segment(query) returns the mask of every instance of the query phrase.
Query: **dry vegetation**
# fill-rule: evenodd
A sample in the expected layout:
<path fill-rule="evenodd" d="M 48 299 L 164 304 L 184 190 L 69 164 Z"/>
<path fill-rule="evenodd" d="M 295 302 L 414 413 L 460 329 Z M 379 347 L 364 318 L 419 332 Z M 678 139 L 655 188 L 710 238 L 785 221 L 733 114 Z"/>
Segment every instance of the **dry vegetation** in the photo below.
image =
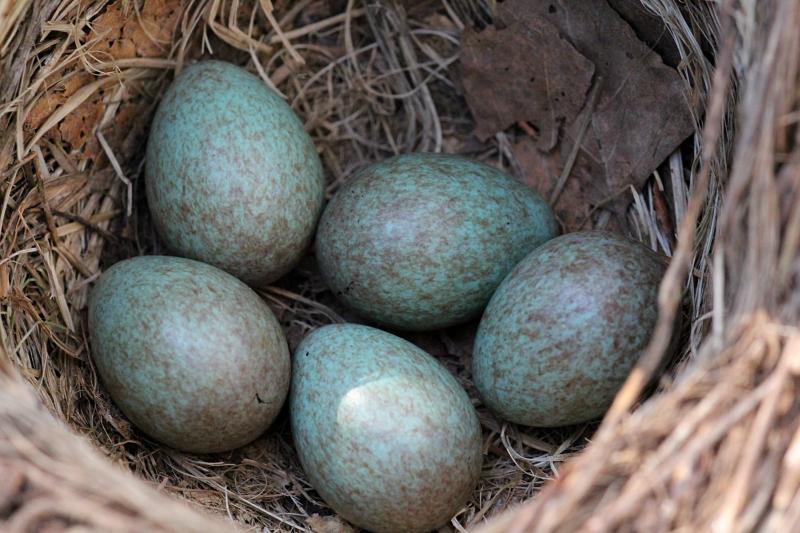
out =
<path fill-rule="evenodd" d="M 265 436 L 240 451 L 207 457 L 188 456 L 160 448 L 134 431 L 101 389 L 91 364 L 84 324 L 87 291 L 104 266 L 122 257 L 160 251 L 142 200 L 143 139 L 156 101 L 174 73 L 190 60 L 210 55 L 243 64 L 285 95 L 312 135 L 326 167 L 330 194 L 358 166 L 402 151 L 457 151 L 520 172 L 512 153 L 513 131 L 479 144 L 471 135 L 472 123 L 457 89 L 458 35 L 463 26 L 481 27 L 491 20 L 493 1 L 466 0 L 399 2 L 104 0 L 94 1 L 0 0 L 0 250 L 0 474 L 0 524 L 4 528 L 87 526 L 102 530 L 207 530 L 223 526 L 173 503 L 121 471 L 126 469 L 153 483 L 159 491 L 184 497 L 247 528 L 321 530 L 342 525 L 313 516 L 331 514 L 307 484 L 294 456 L 285 417 Z M 662 325 L 642 363 L 590 445 L 556 485 L 489 528 L 500 531 L 513 522 L 519 529 L 572 530 L 584 524 L 592 530 L 730 527 L 797 524 L 797 445 L 787 451 L 800 418 L 795 400 L 798 343 L 789 327 L 799 319 L 794 289 L 800 222 L 796 210 L 798 155 L 794 147 L 800 6 L 794 1 L 732 2 L 696 3 L 681 12 L 675 0 L 642 1 L 667 22 L 683 57 L 681 68 L 702 134 L 673 156 L 643 191 L 633 191 L 628 223 L 634 235 L 675 257 L 661 294 Z M 460 531 L 534 495 L 566 459 L 584 448 L 594 426 L 540 432 L 505 425 L 481 410 L 487 456 L 481 485 L 451 526 Z M 331 299 L 308 260 L 292 275 L 262 293 L 287 330 L 292 347 L 312 327 L 352 318 Z M 674 316 L 691 318 L 682 353 L 689 360 L 656 397 L 629 414 L 664 352 Z M 438 356 L 468 387 L 469 327 L 411 339 Z M 50 416 L 48 410 L 101 449 L 112 468 Z M 733 140 L 734 97 L 740 78 L 743 82 L 736 144 Z M 666 213 L 679 224 L 679 238 L 662 222 Z"/>

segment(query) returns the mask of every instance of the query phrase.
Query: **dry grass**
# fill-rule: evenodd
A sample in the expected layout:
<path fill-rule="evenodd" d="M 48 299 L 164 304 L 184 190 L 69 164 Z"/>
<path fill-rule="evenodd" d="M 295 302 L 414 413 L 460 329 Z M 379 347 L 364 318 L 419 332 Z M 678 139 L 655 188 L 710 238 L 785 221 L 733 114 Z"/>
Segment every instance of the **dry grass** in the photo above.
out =
<path fill-rule="evenodd" d="M 231 531 L 230 525 L 209 516 L 201 515 L 175 499 L 166 497 L 142 483 L 132 483 L 131 477 L 122 470 L 113 467 L 84 440 L 78 438 L 41 406 L 34 392 L 28 385 L 0 370 L 0 461 L 0 523 L 4 531 L 15 532 L 64 530 L 79 523 L 99 531 L 125 531 L 194 532 Z"/>
<path fill-rule="evenodd" d="M 212 55 L 243 64 L 287 97 L 314 139 L 327 170 L 329 195 L 359 166 L 404 151 L 442 151 L 463 153 L 514 171 L 513 134 L 500 134 L 484 145 L 471 138 L 471 120 L 455 87 L 459 29 L 491 20 L 492 3 L 473 0 L 362 3 L 312 0 L 244 3 L 234 0 L 62 1 L 0 1 L 0 70 L 9 74 L 0 79 L 0 332 L 6 361 L 30 383 L 46 408 L 102 449 L 110 461 L 157 485 L 162 492 L 179 495 L 252 529 L 311 529 L 311 515 L 330 513 L 305 480 L 293 452 L 285 416 L 259 441 L 232 453 L 201 457 L 165 450 L 134 431 L 98 384 L 87 345 L 84 325 L 87 291 L 104 266 L 123 257 L 160 251 L 143 203 L 141 178 L 144 135 L 156 101 L 174 72 L 196 57 Z M 719 110 L 705 124 L 716 124 L 717 132 L 676 154 L 643 191 L 633 191 L 629 221 L 635 235 L 655 248 L 676 255 L 663 312 L 676 314 L 685 283 L 692 326 L 683 354 L 698 353 L 711 315 L 716 346 L 731 349 L 733 338 L 719 304 L 709 316 L 710 259 L 730 143 L 729 91 L 722 91 Z M 89 505 L 110 508 L 107 516 L 72 515 L 65 500 L 44 518 L 93 527 L 204 529 L 190 511 L 175 511 L 175 523 L 163 518 L 173 503 L 153 504 L 153 493 L 113 469 L 120 492 L 91 484 L 103 471 L 95 456 L 39 410 L 41 420 L 25 422 L 37 409 L 27 389 L 11 378 L 2 378 L 0 391 L 14 400 L 0 398 L 0 421 L 12 429 L 0 434 L 0 471 L 17 469 L 45 494 L 38 500 L 18 495 L 18 507 L 4 511 L 0 482 L 0 526 L 55 495 L 45 490 L 57 482 Z M 585 446 L 594 426 L 538 431 L 504 425 L 481 408 L 486 455 L 482 481 L 467 506 L 453 519 L 452 529 L 468 528 L 531 496 L 559 471 L 560 464 Z M 285 326 L 292 347 L 310 330 L 322 324 L 352 319 L 323 287 L 310 259 L 284 280 L 261 293 Z M 701 47 L 716 40 L 717 18 L 709 3 L 682 14 L 673 0 L 646 0 L 669 24 L 684 57 L 682 71 L 700 123 L 712 82 L 711 67 Z M 468 375 L 472 328 L 466 327 L 411 339 L 438 356 L 474 396 Z M 633 417 L 619 415 L 600 436 L 615 434 L 623 427 L 673 430 L 665 416 L 643 419 L 651 401 Z M 724 288 L 715 286 L 723 301 L 745 285 L 729 272 Z M 50 432 L 64 447 L 28 435 L 25 424 L 35 424 L 42 437 Z M 675 228 L 663 220 L 686 221 L 676 248 Z M 615 481 L 608 470 L 597 471 L 592 479 Z M 727 237 L 736 247 L 744 236 L 731 230 Z M 749 175 L 739 178 L 742 194 L 749 191 Z M 598 210 L 595 223 L 608 223 L 608 214 Z M 572 511 L 584 499 L 554 508 Z M 638 449 L 639 443 L 622 440 L 615 445 Z M 791 276 L 794 255 L 781 264 Z M 120 514 L 143 520 L 122 525 Z M 742 266 L 731 257 L 724 272 Z M 654 346 L 651 361 L 660 357 L 663 346 Z M 640 387 L 629 390 L 629 403 L 637 398 Z M 739 49 L 760 51 L 754 42 Z M 668 403 L 676 392 L 661 396 Z"/>

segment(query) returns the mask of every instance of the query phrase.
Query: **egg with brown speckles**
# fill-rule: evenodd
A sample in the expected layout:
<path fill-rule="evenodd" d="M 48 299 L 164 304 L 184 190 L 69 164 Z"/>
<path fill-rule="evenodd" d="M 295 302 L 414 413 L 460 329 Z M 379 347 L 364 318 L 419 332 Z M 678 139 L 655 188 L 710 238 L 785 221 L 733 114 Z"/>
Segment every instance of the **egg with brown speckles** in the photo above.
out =
<path fill-rule="evenodd" d="M 398 156 L 364 168 L 331 199 L 322 216 L 316 238 L 316 252 L 321 272 L 328 286 L 343 302 L 360 314 L 382 325 L 404 330 L 429 330 L 447 327 L 479 316 L 494 291 L 513 266 L 532 250 L 557 235 L 557 224 L 549 207 L 535 191 L 495 168 L 463 157 L 441 154 L 417 153 Z"/>
<path fill-rule="evenodd" d="M 155 256 L 143 256 L 119 262 L 103 273 L 91 293 L 88 317 L 88 326 L 93 359 L 102 382 L 116 404 L 138 428 L 154 439 L 182 451 L 204 453 L 224 451 L 247 444 L 264 431 L 277 415 L 286 397 L 290 381 L 290 357 L 284 334 L 272 312 L 253 290 L 234 277 L 210 265 L 183 258 Z"/>
<path fill-rule="evenodd" d="M 644 349 L 656 325 L 658 288 L 666 268 L 666 260 L 641 244 L 611 233 L 592 231 L 565 235 L 549 241 L 522 260 L 502 283 L 486 308 L 477 332 L 473 357 L 473 379 L 482 401 L 501 418 L 517 423 L 532 426 L 560 426 L 588 421 L 603 415 Z"/>
<path fill-rule="evenodd" d="M 448 522 L 466 503 L 480 476 L 482 457 L 481 428 L 475 411 L 467 395 L 452 375 L 428 354 L 409 342 L 386 332 L 363 325 L 342 324 L 327 326 L 314 331 L 301 342 L 293 358 L 293 373 L 289 404 L 293 437 L 302 466 L 312 485 L 336 512 L 357 526 L 376 532 L 420 532 L 432 530 Z"/>
<path fill-rule="evenodd" d="M 323 202 L 324 190 L 323 169 L 313 143 L 300 121 L 283 99 L 256 76 L 237 66 L 219 61 L 204 61 L 186 68 L 169 87 L 156 112 L 148 139 L 146 159 L 146 189 L 148 205 L 158 233 L 171 253 L 213 264 L 252 285 L 263 285 L 278 279 L 295 265 L 311 242 Z"/>

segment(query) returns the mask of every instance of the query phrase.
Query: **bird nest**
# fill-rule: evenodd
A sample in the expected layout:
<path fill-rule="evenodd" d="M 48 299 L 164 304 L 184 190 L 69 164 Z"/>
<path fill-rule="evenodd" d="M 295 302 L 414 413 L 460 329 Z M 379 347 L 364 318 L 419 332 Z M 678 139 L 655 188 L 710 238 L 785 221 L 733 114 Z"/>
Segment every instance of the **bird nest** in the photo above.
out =
<path fill-rule="evenodd" d="M 156 104 L 176 72 L 195 59 L 212 56 L 245 66 L 286 98 L 313 138 L 326 169 L 328 197 L 360 166 L 406 151 L 460 152 L 521 175 L 514 143 L 528 133 L 523 126 L 477 141 L 457 67 L 461 32 L 490 25 L 498 7 L 495 1 L 466 0 L 399 2 L 105 0 L 0 2 L 0 404 L 0 530 L 79 529 L 106 531 L 206 531 L 230 529 L 340 531 L 348 529 L 315 493 L 298 465 L 285 414 L 257 442 L 229 453 L 198 457 L 163 448 L 134 430 L 98 382 L 85 329 L 87 293 L 102 270 L 122 258 L 162 251 L 145 207 L 142 173 L 146 133 Z M 673 257 L 659 295 L 659 323 L 650 344 L 602 423 L 544 431 L 508 425 L 477 405 L 484 434 L 484 468 L 474 495 L 447 528 L 491 531 L 744 530 L 790 531 L 800 525 L 800 404 L 796 401 L 800 379 L 800 293 L 797 288 L 800 260 L 800 151 L 797 139 L 800 8 L 793 2 L 741 0 L 685 3 L 674 0 L 640 0 L 662 22 L 676 44 L 684 90 L 693 110 L 696 131 L 644 186 L 629 191 L 618 228 Z M 292 350 L 307 332 L 324 324 L 352 319 L 321 282 L 311 257 L 278 283 L 259 291 L 284 326 Z M 468 371 L 475 324 L 408 338 L 436 356 L 476 399 Z M 678 355 L 655 386 L 653 378 L 663 369 L 676 322 L 682 325 Z M 591 213 L 590 226 L 610 223 L 600 209 Z"/>

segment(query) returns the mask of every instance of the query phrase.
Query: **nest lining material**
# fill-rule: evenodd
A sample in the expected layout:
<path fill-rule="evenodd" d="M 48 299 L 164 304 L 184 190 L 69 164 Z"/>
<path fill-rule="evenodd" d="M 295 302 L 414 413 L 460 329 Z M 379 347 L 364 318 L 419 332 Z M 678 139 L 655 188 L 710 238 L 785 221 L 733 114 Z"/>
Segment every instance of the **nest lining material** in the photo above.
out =
<path fill-rule="evenodd" d="M 471 121 L 455 88 L 459 28 L 482 25 L 491 19 L 492 3 L 472 0 L 358 5 L 314 1 L 243 4 L 209 0 L 186 4 L 173 0 L 66 2 L 25 0 L 0 7 L 0 177 L 0 297 L 4 304 L 0 321 L 0 472 L 0 524 L 11 529 L 81 526 L 102 530 L 212 530 L 232 527 L 162 496 L 176 494 L 248 528 L 305 529 L 342 528 L 305 480 L 292 451 L 285 418 L 256 443 L 236 452 L 201 458 L 165 450 L 135 433 L 98 384 L 89 355 L 84 325 L 87 290 L 104 266 L 127 256 L 160 251 L 141 198 L 142 147 L 149 118 L 173 72 L 197 57 L 209 55 L 246 65 L 287 98 L 316 142 L 328 172 L 330 195 L 356 167 L 401 151 L 458 151 L 514 171 L 510 134 L 500 134 L 482 144 L 470 139 Z M 671 157 L 671 209 L 680 226 L 672 265 L 661 292 L 662 323 L 644 359 L 584 454 L 568 467 L 565 475 L 537 498 L 487 523 L 487 531 L 503 531 L 511 523 L 523 529 L 572 530 L 587 524 L 595 531 L 660 527 L 784 526 L 798 523 L 795 395 L 798 345 L 794 331 L 798 300 L 793 294 L 800 219 L 790 205 L 797 197 L 798 160 L 793 135 L 799 44 L 795 34 L 800 12 L 793 2 L 749 1 L 699 2 L 688 8 L 673 0 L 642 1 L 665 21 L 683 57 L 681 68 L 699 125 L 693 148 Z M 460 531 L 534 496 L 566 459 L 585 448 L 592 426 L 542 432 L 506 425 L 481 410 L 487 452 L 481 485 L 451 525 Z M 310 264 L 302 264 L 293 275 L 262 292 L 287 330 L 292 348 L 309 329 L 349 318 L 324 289 Z M 683 352 L 687 360 L 658 395 L 629 413 L 666 347 L 665 332 L 678 312 L 682 293 L 687 295 L 691 326 Z M 413 339 L 436 355 L 468 388 L 469 327 Z M 654 223 L 652 193 L 637 190 L 629 216 L 636 236 L 656 247 L 667 241 Z M 51 412 L 104 451 L 105 459 L 67 431 Z M 120 466 L 155 484 L 161 494 L 119 470 Z M 740 80 L 744 105 L 736 106 Z"/>

